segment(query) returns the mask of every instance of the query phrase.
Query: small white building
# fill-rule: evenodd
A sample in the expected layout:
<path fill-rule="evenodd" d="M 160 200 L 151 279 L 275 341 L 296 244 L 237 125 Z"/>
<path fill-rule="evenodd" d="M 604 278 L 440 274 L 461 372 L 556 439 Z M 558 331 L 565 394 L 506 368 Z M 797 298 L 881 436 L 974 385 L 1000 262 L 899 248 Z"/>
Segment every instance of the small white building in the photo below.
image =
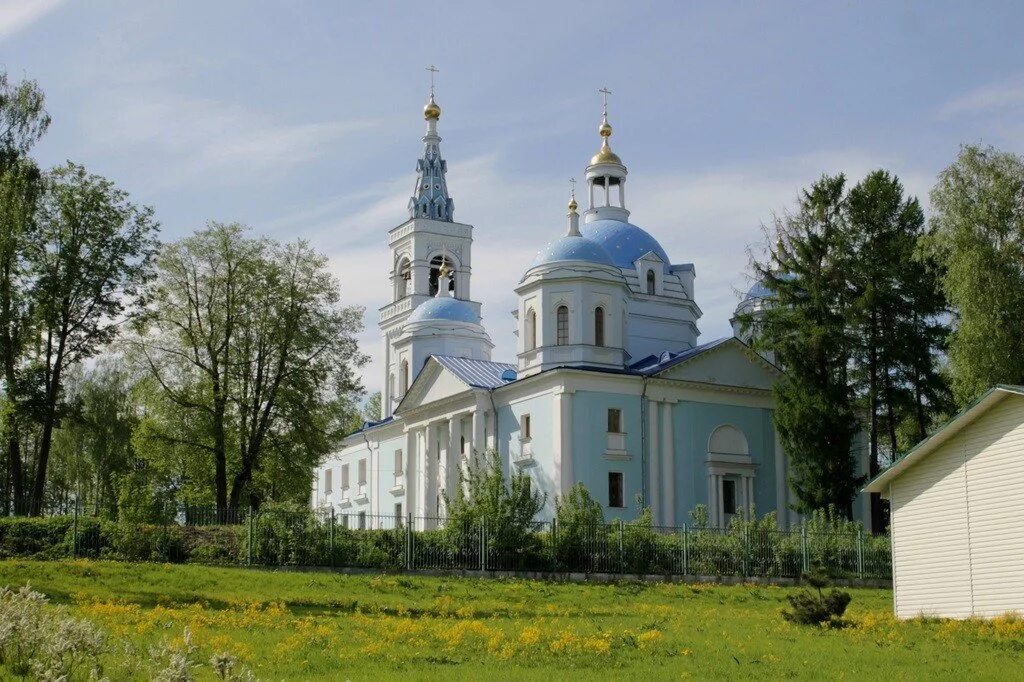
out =
<path fill-rule="evenodd" d="M 992 617 L 1015 611 L 1024 614 L 1024 386 L 996 386 L 866 485 L 865 492 L 876 492 L 890 500 L 893 564 L 894 606 L 897 617 L 909 618 L 921 615 L 955 618 Z"/>

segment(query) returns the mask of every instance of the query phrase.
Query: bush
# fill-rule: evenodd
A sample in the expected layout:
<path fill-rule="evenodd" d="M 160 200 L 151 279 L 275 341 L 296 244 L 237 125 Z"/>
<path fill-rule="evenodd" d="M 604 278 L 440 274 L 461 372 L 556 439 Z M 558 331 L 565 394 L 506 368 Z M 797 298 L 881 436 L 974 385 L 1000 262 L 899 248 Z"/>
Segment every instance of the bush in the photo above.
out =
<path fill-rule="evenodd" d="M 829 580 L 818 566 L 814 572 L 803 577 L 810 586 L 816 589 L 816 594 L 806 589 L 786 597 L 792 609 L 782 613 L 784 619 L 791 622 L 807 625 L 820 625 L 828 623 L 833 626 L 840 626 L 845 624 L 842 617 L 851 599 L 851 594 L 833 588 L 825 593 L 822 589 L 829 585 Z"/>
<path fill-rule="evenodd" d="M 2 517 L 0 521 L 0 558 L 22 557 L 44 559 L 61 558 L 69 553 L 70 545 L 65 542 L 72 530 L 73 520 L 69 517 L 34 518 Z"/>

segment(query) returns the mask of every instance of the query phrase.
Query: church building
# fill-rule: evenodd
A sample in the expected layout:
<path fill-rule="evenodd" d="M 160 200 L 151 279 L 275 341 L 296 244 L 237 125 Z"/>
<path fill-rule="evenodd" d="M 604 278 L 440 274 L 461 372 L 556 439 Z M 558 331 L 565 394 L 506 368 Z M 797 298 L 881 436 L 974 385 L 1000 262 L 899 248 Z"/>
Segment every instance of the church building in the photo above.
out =
<path fill-rule="evenodd" d="M 444 491 L 455 491 L 464 462 L 475 453 L 497 450 L 506 473 L 522 473 L 548 498 L 540 520 L 552 518 L 558 500 L 580 481 L 604 507 L 606 519 L 631 520 L 649 505 L 657 526 L 676 526 L 690 522 L 689 511 L 707 504 L 711 525 L 725 526 L 733 515 L 777 510 L 783 528 L 796 520 L 787 479 L 787 458 L 773 426 L 773 386 L 783 371 L 736 335 L 701 343 L 693 263 L 675 263 L 653 235 L 631 222 L 626 196 L 627 166 L 611 148 L 607 104 L 599 127 L 600 147 L 586 165 L 582 214 L 573 191 L 561 229 L 553 220 L 552 240 L 538 252 L 515 284 L 517 355 L 504 361 L 492 359 L 493 342 L 481 323 L 481 304 L 471 297 L 473 225 L 456 222 L 437 130 L 441 111 L 432 94 L 424 110 L 426 130 L 407 219 L 387 233 L 392 299 L 379 310 L 384 366 L 380 421 L 368 422 L 316 471 L 311 504 L 355 517 L 361 527 L 387 526 L 407 517 L 444 518 Z M 736 312 L 760 309 L 768 293 L 755 285 Z"/>

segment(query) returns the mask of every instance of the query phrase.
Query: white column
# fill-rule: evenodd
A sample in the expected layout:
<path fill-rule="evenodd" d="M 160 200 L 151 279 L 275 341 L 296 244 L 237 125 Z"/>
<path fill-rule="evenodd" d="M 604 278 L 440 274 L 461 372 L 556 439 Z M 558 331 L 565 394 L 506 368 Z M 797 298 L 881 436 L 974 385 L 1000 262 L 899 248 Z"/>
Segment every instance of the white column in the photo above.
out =
<path fill-rule="evenodd" d="M 664 488 L 663 505 L 665 510 L 664 519 L 666 525 L 675 526 L 676 520 L 675 493 L 676 489 L 674 461 L 674 423 L 672 411 L 672 403 L 666 401 L 663 405 L 662 422 L 662 462 L 663 466 L 662 475 L 662 483 Z"/>
<path fill-rule="evenodd" d="M 554 494 L 562 496 L 566 495 L 575 483 L 573 468 L 572 427 L 573 423 L 572 392 L 563 388 L 554 394 L 552 441 L 552 449 L 554 453 Z"/>
<path fill-rule="evenodd" d="M 496 412 L 492 409 L 486 412 L 486 439 L 487 449 L 492 450 L 498 450 L 497 444 L 498 442 L 496 431 Z"/>
<path fill-rule="evenodd" d="M 620 178 L 619 184 L 620 190 L 620 207 L 625 208 L 624 190 L 625 178 Z"/>
<path fill-rule="evenodd" d="M 589 209 L 594 209 L 594 184 L 592 181 L 588 183 L 589 191 Z"/>
<path fill-rule="evenodd" d="M 428 484 L 428 476 L 427 459 L 425 451 L 426 436 L 424 428 L 420 428 L 415 431 L 415 449 L 416 473 L 415 487 L 416 495 L 415 499 L 416 507 L 416 515 L 423 517 L 428 516 L 427 498 Z"/>
<path fill-rule="evenodd" d="M 473 421 L 472 428 L 472 446 L 473 452 L 469 454 L 471 459 L 477 455 L 482 455 L 486 448 L 485 433 L 485 410 L 478 404 L 473 411 L 472 416 Z"/>
<path fill-rule="evenodd" d="M 454 499 L 456 487 L 458 483 L 462 458 L 461 449 L 461 432 L 462 428 L 461 415 L 449 418 L 449 439 L 446 451 L 446 466 L 445 489 L 448 496 Z"/>
<path fill-rule="evenodd" d="M 715 526 L 715 475 L 709 472 L 707 481 L 708 485 L 707 503 L 708 515 L 708 525 Z"/>
<path fill-rule="evenodd" d="M 610 196 L 609 177 L 604 175 L 605 204 L 605 206 L 610 206 Z"/>
<path fill-rule="evenodd" d="M 660 434 L 659 427 L 659 421 L 660 403 L 653 401 L 648 401 L 648 429 L 649 435 L 648 482 L 649 498 L 647 502 L 651 509 L 656 524 L 665 516 L 659 493 L 661 474 L 660 469 L 661 463 L 659 439 Z"/>
<path fill-rule="evenodd" d="M 425 499 L 428 517 L 436 517 L 438 513 L 437 501 L 438 485 L 438 450 L 439 444 L 437 436 L 437 424 L 430 424 L 426 427 L 425 436 L 426 466 L 424 471 L 427 484 Z"/>

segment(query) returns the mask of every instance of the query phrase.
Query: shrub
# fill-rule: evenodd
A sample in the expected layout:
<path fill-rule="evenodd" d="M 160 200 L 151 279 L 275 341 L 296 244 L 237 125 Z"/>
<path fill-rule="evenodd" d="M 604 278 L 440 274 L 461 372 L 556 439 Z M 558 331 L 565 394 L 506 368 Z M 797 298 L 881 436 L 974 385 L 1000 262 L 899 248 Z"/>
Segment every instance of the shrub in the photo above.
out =
<path fill-rule="evenodd" d="M 787 596 L 791 609 L 782 613 L 784 619 L 791 622 L 807 625 L 819 625 L 827 623 L 834 626 L 840 626 L 844 624 L 842 617 L 851 599 L 850 594 L 833 588 L 826 593 L 822 590 L 829 585 L 829 580 L 818 565 L 813 573 L 805 575 L 804 579 L 817 593 L 805 589 L 795 594 Z"/>

